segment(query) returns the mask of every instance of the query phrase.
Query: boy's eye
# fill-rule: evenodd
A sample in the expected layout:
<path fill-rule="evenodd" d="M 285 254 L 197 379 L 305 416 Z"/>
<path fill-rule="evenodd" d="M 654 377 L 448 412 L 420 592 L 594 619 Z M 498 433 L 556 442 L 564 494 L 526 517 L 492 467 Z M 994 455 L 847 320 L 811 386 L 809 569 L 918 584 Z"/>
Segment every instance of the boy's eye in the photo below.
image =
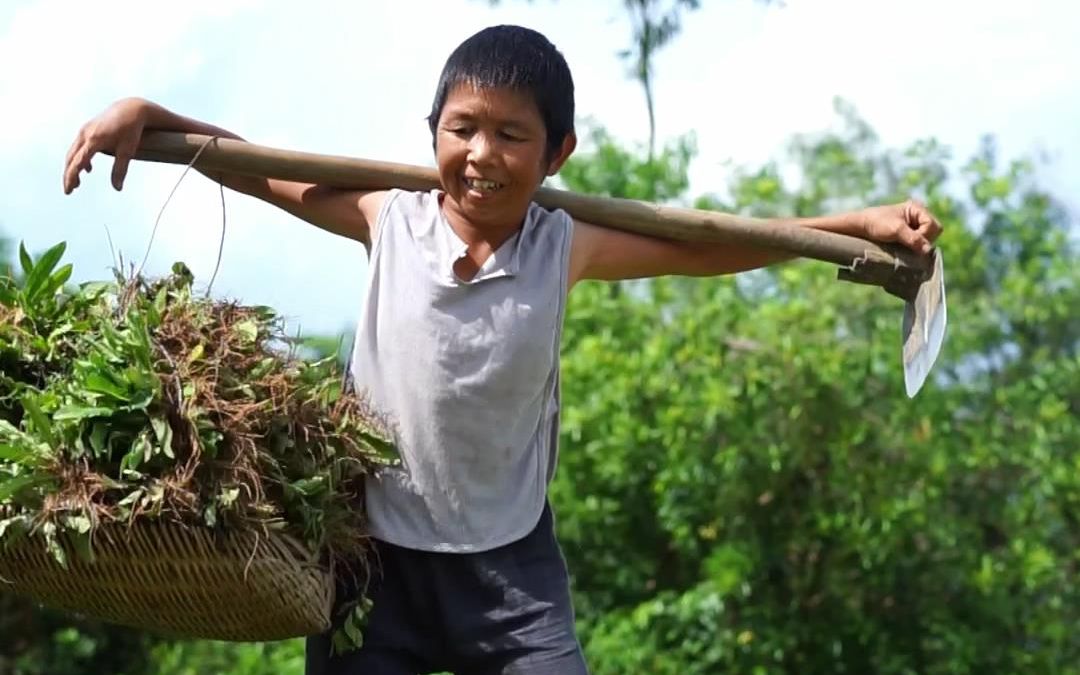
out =
<path fill-rule="evenodd" d="M 524 140 L 523 138 L 514 133 L 503 131 L 499 134 L 505 139 L 512 142 L 519 142 Z"/>

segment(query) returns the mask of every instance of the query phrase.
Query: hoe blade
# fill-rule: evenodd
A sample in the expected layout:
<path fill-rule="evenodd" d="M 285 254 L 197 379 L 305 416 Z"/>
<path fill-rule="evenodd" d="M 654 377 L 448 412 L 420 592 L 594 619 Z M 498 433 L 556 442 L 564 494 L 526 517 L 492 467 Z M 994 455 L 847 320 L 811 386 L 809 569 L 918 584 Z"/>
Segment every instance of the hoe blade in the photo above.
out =
<path fill-rule="evenodd" d="M 938 357 L 945 338 L 947 322 L 946 298 L 942 254 L 938 249 L 934 254 L 935 258 L 931 275 L 920 285 L 914 299 L 906 302 L 902 324 L 902 359 L 906 391 L 909 398 L 914 397 L 921 388 Z"/>

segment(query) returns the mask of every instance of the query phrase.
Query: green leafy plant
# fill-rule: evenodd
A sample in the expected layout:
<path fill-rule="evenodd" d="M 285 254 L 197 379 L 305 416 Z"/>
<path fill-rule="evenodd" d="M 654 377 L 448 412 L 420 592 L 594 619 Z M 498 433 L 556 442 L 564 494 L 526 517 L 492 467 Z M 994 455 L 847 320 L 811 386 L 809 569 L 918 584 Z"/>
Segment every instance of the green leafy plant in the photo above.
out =
<path fill-rule="evenodd" d="M 66 246 L 58 244 L 35 260 L 20 247 L 21 280 L 0 276 L 0 546 L 39 536 L 61 565 L 67 563 L 60 535 L 75 543 L 76 550 L 89 556 L 91 533 L 102 524 L 158 518 L 194 527 L 275 530 L 297 537 L 326 562 L 360 560 L 365 544 L 360 480 L 365 474 L 397 461 L 384 421 L 353 393 L 344 390 L 340 368 L 333 358 L 311 362 L 299 358 L 272 309 L 216 301 L 193 294 L 191 273 L 179 262 L 167 277 L 151 282 L 137 276 L 64 288 L 72 273 L 71 265 L 59 266 Z"/>

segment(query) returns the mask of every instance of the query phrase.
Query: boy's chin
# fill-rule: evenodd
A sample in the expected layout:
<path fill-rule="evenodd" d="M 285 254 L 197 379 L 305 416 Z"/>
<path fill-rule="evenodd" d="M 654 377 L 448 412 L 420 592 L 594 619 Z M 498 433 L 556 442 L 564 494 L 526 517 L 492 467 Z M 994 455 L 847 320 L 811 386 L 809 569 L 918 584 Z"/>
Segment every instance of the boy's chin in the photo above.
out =
<path fill-rule="evenodd" d="M 455 196 L 455 207 L 458 212 L 475 225 L 484 226 L 484 225 L 501 226 L 505 225 L 507 221 L 521 221 L 528 209 L 528 204 L 515 204 L 505 198 L 510 195 L 500 195 L 488 196 L 482 199 L 474 199 L 470 194 Z"/>

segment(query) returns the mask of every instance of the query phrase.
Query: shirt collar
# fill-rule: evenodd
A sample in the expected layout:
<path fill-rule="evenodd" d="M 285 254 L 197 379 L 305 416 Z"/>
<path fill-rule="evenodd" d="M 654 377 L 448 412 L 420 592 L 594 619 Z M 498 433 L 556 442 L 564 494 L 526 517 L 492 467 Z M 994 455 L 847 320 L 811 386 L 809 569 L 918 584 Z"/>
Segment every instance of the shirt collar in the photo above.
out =
<path fill-rule="evenodd" d="M 456 284 L 470 284 L 503 277 L 515 277 L 520 267 L 519 258 L 523 234 L 531 225 L 534 218 L 534 208 L 530 206 L 521 228 L 503 243 L 482 265 L 473 279 L 466 281 L 459 279 L 453 269 L 454 263 L 467 254 L 468 246 L 457 234 L 446 218 L 441 207 L 442 190 L 434 189 L 433 193 L 437 216 L 437 236 L 440 240 L 441 260 L 442 273 Z"/>

